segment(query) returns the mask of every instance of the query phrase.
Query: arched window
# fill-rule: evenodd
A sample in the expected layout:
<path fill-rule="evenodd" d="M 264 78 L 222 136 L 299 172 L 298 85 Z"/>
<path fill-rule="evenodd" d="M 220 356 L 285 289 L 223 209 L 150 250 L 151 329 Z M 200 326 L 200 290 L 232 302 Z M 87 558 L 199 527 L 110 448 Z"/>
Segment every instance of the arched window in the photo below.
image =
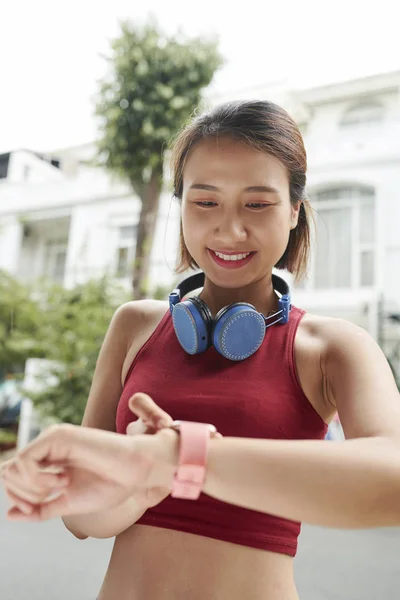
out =
<path fill-rule="evenodd" d="M 385 108 L 379 101 L 371 101 L 359 103 L 350 107 L 343 115 L 340 124 L 341 128 L 350 128 L 373 125 L 383 121 L 385 113 Z"/>
<path fill-rule="evenodd" d="M 312 280 L 315 288 L 322 289 L 369 287 L 374 285 L 375 279 L 376 226 L 375 209 L 375 194 L 373 188 L 353 186 L 324 188 L 311 196 L 316 210 L 318 227 L 313 256 L 313 273 Z"/>

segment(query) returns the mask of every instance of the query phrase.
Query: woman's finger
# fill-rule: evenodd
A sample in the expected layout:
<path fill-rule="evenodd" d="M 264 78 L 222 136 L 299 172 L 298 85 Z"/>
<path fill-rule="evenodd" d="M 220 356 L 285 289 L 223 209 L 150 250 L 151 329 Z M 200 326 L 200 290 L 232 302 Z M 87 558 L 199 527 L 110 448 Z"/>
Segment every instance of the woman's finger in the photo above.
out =
<path fill-rule="evenodd" d="M 23 501 L 32 502 L 40 501 L 44 496 L 43 490 L 31 481 L 27 484 L 25 476 L 21 474 L 21 470 L 17 460 L 14 459 L 8 466 L 7 470 L 4 471 L 2 477 L 6 490 L 10 492 Z"/>
<path fill-rule="evenodd" d="M 147 433 L 149 433 L 148 428 L 149 430 L 148 426 L 146 426 L 141 418 L 136 419 L 138 420 L 132 422 L 127 426 L 126 433 L 128 435 L 139 435 Z"/>
<path fill-rule="evenodd" d="M 42 515 L 43 515 L 42 505 L 39 504 L 32 507 L 32 511 L 30 513 L 26 513 L 16 506 L 14 506 L 8 510 L 7 515 L 7 520 L 12 521 L 33 522 L 37 522 L 45 520 Z"/>
<path fill-rule="evenodd" d="M 55 498 L 49 502 L 45 502 L 33 507 L 31 514 L 24 513 L 16 507 L 10 509 L 7 514 L 7 520 L 39 522 L 44 521 L 54 518 L 68 515 L 74 512 L 69 507 L 68 499 L 66 494 L 61 493 Z"/>
<path fill-rule="evenodd" d="M 23 512 L 18 506 L 12 506 L 7 513 L 7 520 L 14 521 L 24 521 L 28 522 L 35 521 L 39 520 L 35 517 L 35 511 L 33 508 L 31 513 Z"/>
<path fill-rule="evenodd" d="M 5 484 L 6 489 L 8 493 L 12 494 L 24 502 L 27 502 L 31 504 L 37 504 L 43 501 L 49 494 L 49 490 L 35 490 L 33 491 L 24 487 L 20 482 L 16 483 L 8 479 Z"/>
<path fill-rule="evenodd" d="M 145 467 L 146 460 L 142 453 L 137 452 L 137 447 L 142 445 L 128 436 L 98 429 L 62 424 L 56 426 L 52 426 L 27 445 L 20 453 L 23 458 L 31 460 L 36 463 L 39 467 L 52 465 L 67 469 L 72 468 L 71 472 L 76 467 L 120 484 L 125 488 L 135 483 L 135 477 L 140 477 Z M 150 436 L 134 436 L 139 440 Z"/>
<path fill-rule="evenodd" d="M 62 487 L 68 485 L 69 479 L 68 475 L 64 470 L 56 469 L 51 467 L 45 468 L 39 468 L 37 464 L 26 459 L 16 461 L 4 475 L 4 480 L 19 485 L 28 489 L 37 490 L 56 488 Z"/>
<path fill-rule="evenodd" d="M 8 460 L 3 462 L 0 466 L 0 479 L 2 479 L 3 475 L 3 473 L 5 473 L 14 461 L 16 459 L 10 459 Z"/>
<path fill-rule="evenodd" d="M 34 489 L 34 490 L 24 487 L 20 482 L 16 483 L 8 480 L 6 483 L 6 487 L 7 491 L 13 494 L 21 500 L 27 502 L 31 504 L 39 504 L 45 500 L 51 494 L 52 490 L 46 489 Z"/>
<path fill-rule="evenodd" d="M 18 475 L 21 480 L 29 485 L 34 477 L 34 466 L 31 462 L 27 460 L 23 460 L 17 455 L 15 458 L 13 466 L 11 473 L 14 469 L 18 474 Z"/>
<path fill-rule="evenodd" d="M 7 473 L 4 479 L 5 484 L 8 490 L 9 490 L 23 500 L 36 504 L 41 502 L 47 498 L 55 490 L 59 490 L 64 488 L 69 484 L 69 479 L 67 475 L 63 473 L 50 473 L 37 471 L 34 476 L 28 478 L 20 475 L 20 470 L 15 467 Z"/>
<path fill-rule="evenodd" d="M 11 505 L 9 511 L 16 507 L 19 510 L 24 514 L 31 514 L 34 509 L 34 505 L 24 500 L 23 500 L 8 489 L 6 489 L 6 494 Z"/>
<path fill-rule="evenodd" d="M 157 430 L 171 425 L 173 421 L 170 415 L 160 408 L 151 397 L 144 393 L 136 393 L 129 399 L 129 408 L 136 416 L 141 418 L 145 425 L 154 427 Z"/>

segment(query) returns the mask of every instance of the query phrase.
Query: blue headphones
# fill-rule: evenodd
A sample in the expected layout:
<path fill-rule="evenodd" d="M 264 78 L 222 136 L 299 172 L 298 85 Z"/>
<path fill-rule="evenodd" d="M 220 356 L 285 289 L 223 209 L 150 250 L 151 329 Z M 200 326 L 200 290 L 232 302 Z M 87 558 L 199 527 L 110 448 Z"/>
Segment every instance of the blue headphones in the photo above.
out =
<path fill-rule="evenodd" d="M 204 286 L 205 277 L 203 271 L 186 279 L 181 283 L 169 294 L 169 303 L 175 332 L 182 347 L 187 353 L 192 355 L 201 353 L 212 346 L 224 357 L 234 361 L 244 360 L 256 352 L 263 342 L 267 328 L 277 323 L 284 324 L 288 322 L 291 308 L 290 290 L 287 283 L 281 278 L 273 274 L 272 279 L 274 290 L 280 294 L 278 302 L 279 310 L 271 315 L 265 316 L 257 311 L 253 305 L 243 302 L 233 303 L 221 309 L 213 319 L 210 309 L 205 302 L 197 296 L 189 298 L 181 302 L 181 299 L 191 291 Z"/>

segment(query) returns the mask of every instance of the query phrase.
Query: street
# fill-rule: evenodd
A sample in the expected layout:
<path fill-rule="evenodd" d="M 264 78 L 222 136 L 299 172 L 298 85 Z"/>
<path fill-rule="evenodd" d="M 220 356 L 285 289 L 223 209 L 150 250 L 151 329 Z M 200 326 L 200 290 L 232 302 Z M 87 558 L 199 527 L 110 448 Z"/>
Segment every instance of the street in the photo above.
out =
<path fill-rule="evenodd" d="M 40 524 L 9 523 L 5 518 L 7 502 L 2 489 L 0 490 L 0 600 L 95 600 L 99 588 L 108 563 L 112 540 L 93 540 L 79 541 L 67 532 L 59 520 Z M 399 597 L 400 579 L 400 529 L 392 529 L 356 532 L 325 530 L 313 527 L 303 527 L 298 555 L 295 561 L 296 579 L 301 600 L 393 600 Z"/>

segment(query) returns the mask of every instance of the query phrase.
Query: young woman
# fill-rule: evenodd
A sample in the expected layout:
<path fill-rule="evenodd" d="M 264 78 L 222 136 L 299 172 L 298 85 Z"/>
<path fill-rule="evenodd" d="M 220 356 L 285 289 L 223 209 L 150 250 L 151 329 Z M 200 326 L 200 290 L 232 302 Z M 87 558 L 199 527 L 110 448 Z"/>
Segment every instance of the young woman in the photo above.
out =
<path fill-rule="evenodd" d="M 62 516 L 67 527 L 77 538 L 117 536 L 110 562 L 99 600 L 150 600 L 209 599 L 297 600 L 292 567 L 301 521 L 331 527 L 373 527 L 400 524 L 400 428 L 399 395 L 389 367 L 381 351 L 367 333 L 348 322 L 314 316 L 291 305 L 289 289 L 272 271 L 274 267 L 285 268 L 300 277 L 306 268 L 310 239 L 310 209 L 306 196 L 306 155 L 299 129 L 285 111 L 272 103 L 257 101 L 227 103 L 194 120 L 176 139 L 172 154 L 175 194 L 181 202 L 180 271 L 198 266 L 204 274 L 185 282 L 171 294 L 169 303 L 147 300 L 128 303 L 116 311 L 100 353 L 82 427 L 62 426 L 46 431 L 3 469 L 3 480 L 12 504 L 8 518 L 34 520 Z M 347 440 L 330 445 L 324 441 L 327 425 L 338 411 Z M 184 300 L 184 296 L 200 287 L 200 295 Z M 56 466 L 61 473 L 48 472 Z"/>

